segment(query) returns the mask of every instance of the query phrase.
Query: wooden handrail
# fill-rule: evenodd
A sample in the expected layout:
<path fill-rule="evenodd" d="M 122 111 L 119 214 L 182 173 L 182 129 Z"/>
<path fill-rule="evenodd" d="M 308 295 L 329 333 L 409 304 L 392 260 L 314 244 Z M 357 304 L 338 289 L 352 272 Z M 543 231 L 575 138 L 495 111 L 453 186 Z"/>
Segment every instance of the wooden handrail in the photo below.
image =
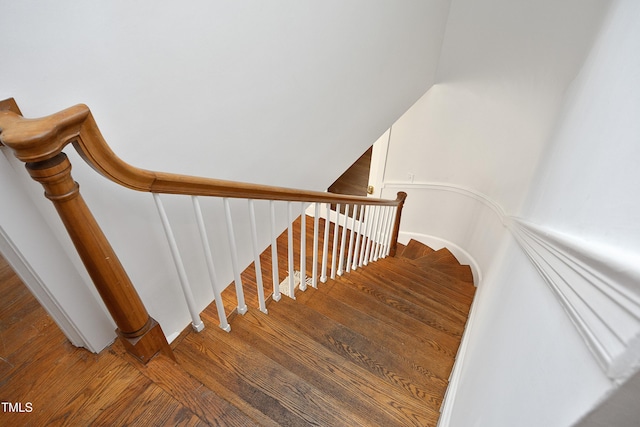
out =
<path fill-rule="evenodd" d="M 223 180 L 145 170 L 128 164 L 115 155 L 102 136 L 88 107 L 80 104 L 41 119 L 25 119 L 19 115 L 3 113 L 2 124 L 8 128 L 2 135 L 2 141 L 13 148 L 18 158 L 25 162 L 33 162 L 41 160 L 53 152 L 60 152 L 67 144 L 72 143 L 83 158 L 90 166 L 107 178 L 123 186 L 134 190 L 155 193 L 176 194 L 287 201 L 334 203 L 360 203 L 372 205 L 397 206 L 401 199 L 389 200 L 345 195 Z"/>
<path fill-rule="evenodd" d="M 114 154 L 102 136 L 88 107 L 80 104 L 49 116 L 37 119 L 25 119 L 13 99 L 0 101 L 0 145 L 5 145 L 12 149 L 16 157 L 27 164 L 27 168 L 32 177 L 44 186 L 46 196 L 53 202 L 97 288 L 118 326 L 118 332 L 128 350 L 145 362 L 157 351 L 163 351 L 172 356 L 170 348 L 157 322 L 149 316 L 134 288 L 112 249 L 82 198 L 70 174 L 71 166 L 62 150 L 71 143 L 87 163 L 99 173 L 114 182 L 128 188 L 143 192 L 297 202 L 391 206 L 398 207 L 392 235 L 390 253 L 395 254 L 402 207 L 407 195 L 400 191 L 395 200 L 379 199 L 238 182 L 145 170 L 129 165 Z"/>

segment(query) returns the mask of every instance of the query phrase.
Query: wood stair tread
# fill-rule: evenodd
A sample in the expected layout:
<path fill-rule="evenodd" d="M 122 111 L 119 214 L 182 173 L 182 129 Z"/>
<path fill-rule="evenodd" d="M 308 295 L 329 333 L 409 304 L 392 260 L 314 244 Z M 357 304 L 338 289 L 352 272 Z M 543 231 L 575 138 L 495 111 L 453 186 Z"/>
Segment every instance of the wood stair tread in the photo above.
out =
<path fill-rule="evenodd" d="M 457 258 L 446 248 L 442 248 L 435 251 L 422 243 L 415 240 L 411 239 L 407 246 L 407 253 L 403 252 L 399 252 L 402 258 L 412 260 L 414 264 L 420 267 L 424 267 L 433 268 L 444 274 L 448 275 L 456 279 L 469 283 L 473 283 L 473 276 L 469 266 L 460 264 Z"/>
<path fill-rule="evenodd" d="M 435 377 L 446 381 L 453 364 L 453 358 L 449 360 L 442 358 L 435 360 L 429 357 L 421 348 L 420 342 L 413 336 L 401 330 L 397 330 L 373 316 L 354 308 L 339 300 L 332 297 L 330 293 L 325 293 L 312 289 L 308 289 L 304 293 L 297 294 L 297 301 L 302 303 L 316 311 L 347 327 L 386 349 L 392 353 L 406 358 L 421 368 L 421 370 L 431 372 Z M 392 334 L 396 335 L 396 340 L 384 341 L 384 337 Z M 414 331 L 419 333 L 422 331 Z"/>
<path fill-rule="evenodd" d="M 469 284 L 474 286 L 473 274 L 469 265 L 430 265 L 428 266 L 418 266 L 421 268 L 426 269 L 431 268 L 437 271 L 442 274 L 446 275 L 458 280 Z"/>
<path fill-rule="evenodd" d="M 418 265 L 461 265 L 455 256 L 446 248 L 442 248 L 414 259 L 414 262 Z"/>
<path fill-rule="evenodd" d="M 348 275 L 353 274 L 354 278 L 362 276 L 369 278 L 373 277 L 391 283 L 397 282 L 402 283 L 408 283 L 414 288 L 422 288 L 422 292 L 427 296 L 437 300 L 444 305 L 456 308 L 459 312 L 466 313 L 471 302 L 475 288 L 471 285 L 434 270 L 427 271 L 414 265 L 412 261 L 404 259 L 391 260 L 384 259 L 377 261 L 375 269 L 359 268 Z"/>
<path fill-rule="evenodd" d="M 432 357 L 454 358 L 460 342 L 458 338 L 422 321 L 416 319 L 398 308 L 397 301 L 376 290 L 375 288 L 359 282 L 350 280 L 346 275 L 335 281 L 319 286 L 318 292 L 326 293 L 354 308 L 387 323 L 397 329 L 403 329 L 413 334 L 414 338 L 420 341 L 426 354 Z"/>
<path fill-rule="evenodd" d="M 425 274 L 425 270 L 414 265 L 414 261 L 403 259 L 391 260 L 387 258 L 365 268 L 359 268 L 351 273 L 356 277 L 363 276 L 376 278 L 383 281 L 387 286 L 396 284 L 403 292 L 412 291 L 422 297 L 458 311 L 464 315 L 467 313 L 470 300 L 468 294 L 469 283 L 463 282 L 456 278 L 437 271 L 431 271 Z"/>
<path fill-rule="evenodd" d="M 411 421 L 405 412 L 410 406 L 406 404 L 408 398 L 415 398 L 413 414 L 424 412 L 421 407 L 426 403 L 433 405 L 427 398 L 435 399 L 433 396 L 412 395 L 413 389 L 401 389 L 397 387 L 390 391 L 389 385 L 368 371 L 348 361 L 297 330 L 278 320 L 273 316 L 250 310 L 247 314 L 238 319 L 234 325 L 234 331 L 246 341 L 251 343 L 253 347 L 327 394 L 334 396 L 342 396 L 341 400 L 353 413 L 351 420 L 356 424 L 358 418 L 368 425 L 410 425 Z M 270 306 L 272 310 L 282 310 L 277 303 Z M 400 411 L 395 403 L 402 401 L 404 409 Z"/>
<path fill-rule="evenodd" d="M 396 305 L 397 309 L 411 315 L 417 319 L 426 322 L 454 336 L 461 336 L 465 321 L 464 310 L 469 308 L 464 303 L 451 298 L 446 301 L 444 297 L 436 298 L 432 297 L 434 292 L 427 293 L 424 284 L 410 279 L 397 277 L 393 280 L 389 280 L 387 272 L 378 269 L 374 271 L 361 269 L 349 275 L 370 287 L 375 287 L 375 291 L 384 295 Z"/>
<path fill-rule="evenodd" d="M 270 425 L 306 425 L 310 424 L 327 425 L 342 425 L 345 419 L 349 419 L 353 416 L 338 404 L 335 398 L 323 392 L 255 349 L 248 343 L 231 334 L 216 328 L 210 327 L 197 334 L 190 334 L 176 352 L 179 361 L 187 366 L 187 370 L 202 370 L 204 365 L 208 372 L 215 372 L 216 381 L 230 392 L 225 396 L 245 401 L 247 406 L 253 408 L 271 419 Z M 202 372 L 196 376 L 205 375 L 211 378 L 210 374 Z"/>
<path fill-rule="evenodd" d="M 470 304 L 475 293 L 475 287 L 471 284 L 445 274 L 432 267 L 419 267 L 415 265 L 413 261 L 400 258 L 391 260 L 389 257 L 376 261 L 385 267 L 388 272 L 392 274 L 397 274 L 401 276 L 410 277 L 419 282 L 426 282 L 438 286 L 439 292 L 445 293 L 453 297 L 466 301 Z"/>
<path fill-rule="evenodd" d="M 446 388 L 446 381 L 435 377 L 431 372 L 425 370 L 404 358 L 387 350 L 376 343 L 336 321 L 304 305 L 284 297 L 277 305 L 284 304 L 287 311 L 273 313 L 275 318 L 282 322 L 288 322 L 306 335 L 321 344 L 330 351 L 367 371 L 386 383 L 387 387 L 400 388 L 405 394 L 407 387 L 425 391 Z M 439 405 L 440 400 L 429 398 L 435 404 Z M 428 410 L 438 411 L 434 407 Z M 421 406 L 426 406 L 424 401 Z"/>
<path fill-rule="evenodd" d="M 353 281 L 347 277 L 341 277 L 329 291 L 323 286 L 318 287 L 320 292 L 326 292 L 337 299 L 341 299 L 348 305 L 386 322 L 393 324 L 397 327 L 411 331 L 421 331 L 417 338 L 424 341 L 425 346 L 434 350 L 433 357 L 455 357 L 459 343 L 459 337 L 449 332 L 439 323 L 439 319 L 436 315 L 428 316 L 417 316 L 411 313 L 411 309 L 404 306 L 403 301 L 378 289 L 373 285 L 357 280 Z"/>
<path fill-rule="evenodd" d="M 411 259 L 411 260 L 420 258 L 434 252 L 431 248 L 416 240 L 411 239 L 401 252 L 400 251 L 396 252 L 403 258 Z"/>

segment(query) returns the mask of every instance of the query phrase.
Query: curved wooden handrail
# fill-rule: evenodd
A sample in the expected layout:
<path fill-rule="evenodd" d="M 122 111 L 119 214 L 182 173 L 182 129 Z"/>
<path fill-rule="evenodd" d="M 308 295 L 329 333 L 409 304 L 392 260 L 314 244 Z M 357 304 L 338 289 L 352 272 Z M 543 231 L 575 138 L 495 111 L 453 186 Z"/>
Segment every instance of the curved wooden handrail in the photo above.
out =
<path fill-rule="evenodd" d="M 385 206 L 398 206 L 406 197 L 406 193 L 399 193 L 395 200 L 343 195 L 273 186 L 254 184 L 146 170 L 132 166 L 121 159 L 113 152 L 104 139 L 87 105 L 80 104 L 49 116 L 37 119 L 25 119 L 19 114 L 9 111 L 0 111 L 0 129 L 5 129 L 0 135 L 0 142 L 12 148 L 19 159 L 25 162 L 43 161 L 60 153 L 65 146 L 71 143 L 90 166 L 102 175 L 114 182 L 128 188 L 139 191 L 157 193 L 287 201 L 333 203 L 354 203 Z"/>

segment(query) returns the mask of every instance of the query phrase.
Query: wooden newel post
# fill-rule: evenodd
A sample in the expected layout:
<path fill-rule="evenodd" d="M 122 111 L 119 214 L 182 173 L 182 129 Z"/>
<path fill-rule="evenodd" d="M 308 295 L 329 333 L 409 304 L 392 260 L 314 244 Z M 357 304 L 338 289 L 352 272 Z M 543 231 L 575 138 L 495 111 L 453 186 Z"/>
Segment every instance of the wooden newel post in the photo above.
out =
<path fill-rule="evenodd" d="M 395 256 L 397 251 L 397 242 L 399 234 L 400 225 L 401 217 L 402 210 L 408 193 L 402 192 L 397 192 L 397 199 L 398 203 L 397 210 L 391 238 L 391 246 L 389 252 L 389 256 Z"/>
<path fill-rule="evenodd" d="M 158 323 L 150 317 L 138 294 L 115 253 L 80 194 L 78 185 L 71 176 L 71 165 L 67 157 L 60 149 L 69 141 L 59 141 L 65 135 L 69 134 L 72 126 L 79 128 L 78 117 L 62 122 L 52 120 L 56 115 L 36 120 L 26 120 L 15 113 L 15 109 L 11 107 L 12 115 L 0 111 L 0 142 L 13 149 L 16 157 L 26 162 L 26 168 L 33 179 L 41 183 L 45 190 L 45 196 L 52 201 L 97 289 L 117 326 L 117 333 L 129 353 L 145 363 L 160 351 L 175 360 L 171 349 Z"/>

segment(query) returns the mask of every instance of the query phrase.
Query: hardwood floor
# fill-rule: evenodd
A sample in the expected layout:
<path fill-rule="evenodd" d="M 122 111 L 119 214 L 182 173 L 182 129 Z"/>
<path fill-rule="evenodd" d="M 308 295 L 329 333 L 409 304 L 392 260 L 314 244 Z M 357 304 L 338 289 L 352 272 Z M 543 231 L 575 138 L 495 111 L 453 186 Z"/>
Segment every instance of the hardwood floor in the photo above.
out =
<path fill-rule="evenodd" d="M 118 343 L 97 355 L 83 349 L 73 347 L 1 256 L 0 259 L 0 386 L 0 398 L 3 403 L 0 409 L 0 426 L 91 425 L 208 425 L 198 415 L 173 398 L 171 394 L 144 372 L 150 368 L 144 368 L 124 353 L 124 349 Z M 156 360 L 153 367 L 163 364 L 168 368 L 163 371 L 171 374 L 172 364 L 164 360 Z"/>
<path fill-rule="evenodd" d="M 32 412 L 0 412 L 0 425 L 213 425 L 236 426 L 264 425 L 435 426 L 474 291 L 467 268 L 458 264 L 450 255 L 413 242 L 399 250 L 400 257 L 383 259 L 336 279 L 296 294 L 296 300 L 285 297 L 268 305 L 268 316 L 257 310 L 256 276 L 252 265 L 242 275 L 249 310 L 243 317 L 232 312 L 236 298 L 227 289 L 224 293 L 232 330 L 229 334 L 219 329 L 215 306 L 211 305 L 201 314 L 207 328 L 199 334 L 188 328 L 172 343 L 178 364 L 160 355 L 144 366 L 126 354 L 118 342 L 98 355 L 73 347 L 4 262 L 0 261 L 0 344 L 0 400 L 25 408 L 29 401 Z M 270 248 L 261 255 L 266 296 L 272 292 Z M 278 252 L 280 281 L 286 276 L 285 234 L 279 237 Z M 307 246 L 312 244 L 313 221 L 307 217 Z M 294 228 L 295 247 L 300 247 L 299 218 Z M 307 271 L 311 272 L 312 254 L 307 249 Z"/>

